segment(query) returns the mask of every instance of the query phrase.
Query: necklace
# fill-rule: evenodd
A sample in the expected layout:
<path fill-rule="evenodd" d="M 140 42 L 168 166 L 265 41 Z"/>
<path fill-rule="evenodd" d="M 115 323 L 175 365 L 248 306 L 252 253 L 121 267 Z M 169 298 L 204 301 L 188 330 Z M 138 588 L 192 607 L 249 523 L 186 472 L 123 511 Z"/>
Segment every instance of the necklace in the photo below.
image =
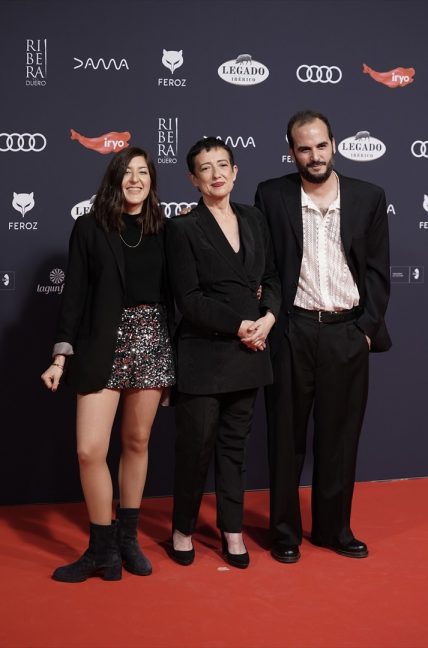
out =
<path fill-rule="evenodd" d="M 127 243 L 124 239 L 120 233 L 119 234 L 120 238 L 125 245 L 129 248 L 135 248 L 139 246 L 141 242 L 143 234 L 143 223 L 141 223 L 141 228 L 140 235 L 139 239 L 137 243 L 133 245 Z"/>

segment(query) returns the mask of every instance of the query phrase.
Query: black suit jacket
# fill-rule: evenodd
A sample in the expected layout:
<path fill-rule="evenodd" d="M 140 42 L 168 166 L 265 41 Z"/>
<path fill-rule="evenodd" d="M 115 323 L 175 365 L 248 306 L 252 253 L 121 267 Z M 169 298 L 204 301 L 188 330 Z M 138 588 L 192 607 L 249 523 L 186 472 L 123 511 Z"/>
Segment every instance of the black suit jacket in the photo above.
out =
<path fill-rule="evenodd" d="M 347 262 L 359 291 L 362 312 L 356 322 L 357 326 L 372 339 L 371 351 L 385 351 L 390 348 L 391 342 L 384 320 L 390 292 L 389 245 L 386 200 L 383 189 L 371 183 L 338 175 L 340 183 L 341 217 L 341 237 Z M 270 226 L 276 261 L 282 284 L 283 296 L 280 319 L 270 340 L 274 351 L 278 348 L 280 337 L 288 328 L 288 318 L 295 300 L 303 253 L 303 232 L 301 198 L 301 183 L 299 174 L 295 173 L 261 182 L 256 191 L 255 205 L 265 214 Z"/>
<path fill-rule="evenodd" d="M 238 219 L 241 243 L 245 252 L 244 264 L 234 252 L 212 214 L 201 200 L 196 208 L 188 215 L 173 217 L 166 225 L 166 248 L 170 280 L 178 307 L 183 316 L 177 332 L 177 382 L 179 391 L 192 394 L 205 394 L 222 393 L 253 388 L 272 382 L 272 371 L 268 351 L 254 352 L 244 346 L 236 335 L 243 319 L 256 320 L 269 309 L 277 316 L 280 304 L 280 283 L 274 264 L 269 231 L 263 215 L 253 207 L 232 203 L 232 208 Z M 257 299 L 257 291 L 260 284 L 264 287 L 261 300 Z"/>
<path fill-rule="evenodd" d="M 66 382 L 79 393 L 98 391 L 104 387 L 110 377 L 116 344 L 117 330 L 121 317 L 125 292 L 125 262 L 119 234 L 115 232 L 107 233 L 98 226 L 93 215 L 89 214 L 80 216 L 75 223 L 70 239 L 68 265 L 55 342 L 68 342 L 73 348 L 74 353 L 68 360 L 66 370 Z M 167 277 L 165 273 L 163 290 L 168 307 Z"/>

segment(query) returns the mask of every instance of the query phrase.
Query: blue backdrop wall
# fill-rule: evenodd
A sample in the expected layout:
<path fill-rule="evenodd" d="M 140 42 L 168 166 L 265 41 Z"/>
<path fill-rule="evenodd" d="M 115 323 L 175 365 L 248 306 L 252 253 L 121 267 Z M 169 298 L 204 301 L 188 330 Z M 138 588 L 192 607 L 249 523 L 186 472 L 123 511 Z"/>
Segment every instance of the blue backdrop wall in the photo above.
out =
<path fill-rule="evenodd" d="M 132 143 L 149 149 L 157 164 L 161 197 L 167 217 L 198 198 L 186 175 L 185 154 L 191 143 L 205 135 L 222 136 L 234 149 L 240 169 L 233 199 L 251 204 L 258 181 L 294 171 L 285 136 L 288 117 L 297 110 L 310 107 L 330 116 L 338 147 L 336 166 L 342 173 L 381 184 L 387 193 L 391 235 L 392 293 L 388 322 L 393 341 L 392 351 L 371 358 L 371 389 L 358 462 L 358 480 L 368 480 L 427 475 L 427 300 L 424 270 L 427 259 L 428 223 L 428 132 L 426 112 L 428 81 L 426 46 L 427 3 L 423 2 L 373 2 L 199 1 L 71 2 L 14 0 L 1 2 L 0 48 L 3 98 L 0 131 L 1 186 L 0 191 L 0 330 L 2 450 L 0 496 L 3 503 L 76 500 L 81 497 L 74 447 L 74 397 L 64 386 L 55 396 L 44 390 L 39 377 L 48 364 L 66 265 L 68 239 L 75 219 L 87 210 L 112 152 Z M 174 428 L 172 409 L 161 408 L 152 435 L 147 495 L 169 494 L 172 489 Z M 263 402 L 260 396 L 248 456 L 248 488 L 268 486 Z M 110 459 L 116 466 L 118 447 L 116 431 Z M 310 481 L 310 457 L 302 481 Z"/>

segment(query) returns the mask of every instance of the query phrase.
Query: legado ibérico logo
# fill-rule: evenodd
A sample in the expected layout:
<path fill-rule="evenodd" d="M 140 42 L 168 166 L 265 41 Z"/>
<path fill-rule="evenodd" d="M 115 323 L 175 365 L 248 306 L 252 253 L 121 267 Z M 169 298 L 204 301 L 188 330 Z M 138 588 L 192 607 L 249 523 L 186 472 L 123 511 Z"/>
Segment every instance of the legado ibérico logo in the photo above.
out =
<path fill-rule="evenodd" d="M 106 154 L 118 152 L 120 150 L 129 146 L 128 141 L 132 135 L 128 132 L 110 132 L 104 135 L 98 137 L 90 138 L 82 135 L 73 129 L 70 129 L 71 137 L 72 140 L 76 140 L 84 147 L 95 151 L 101 154 Z"/>
<path fill-rule="evenodd" d="M 339 153 L 349 160 L 356 161 L 365 162 L 374 160 L 380 158 L 386 151 L 386 146 L 382 141 L 371 136 L 370 132 L 366 130 L 362 130 L 357 132 L 354 136 L 346 138 L 339 143 L 338 148 Z"/>
<path fill-rule="evenodd" d="M 219 66 L 218 71 L 218 75 L 225 81 L 232 84 L 240 86 L 249 86 L 261 83 L 267 79 L 269 75 L 269 70 L 265 65 L 253 59 L 251 54 L 241 54 L 234 59 L 229 60 Z"/>
<path fill-rule="evenodd" d="M 71 215 L 75 221 L 79 216 L 86 214 L 90 212 L 95 199 L 97 194 L 94 194 L 91 198 L 80 202 L 73 206 L 71 210 Z"/>
<path fill-rule="evenodd" d="M 386 72 L 378 72 L 374 70 L 367 65 L 363 63 L 363 72 L 369 75 L 374 80 L 391 88 L 403 87 L 413 83 L 415 72 L 415 68 L 407 68 L 399 67 Z"/>

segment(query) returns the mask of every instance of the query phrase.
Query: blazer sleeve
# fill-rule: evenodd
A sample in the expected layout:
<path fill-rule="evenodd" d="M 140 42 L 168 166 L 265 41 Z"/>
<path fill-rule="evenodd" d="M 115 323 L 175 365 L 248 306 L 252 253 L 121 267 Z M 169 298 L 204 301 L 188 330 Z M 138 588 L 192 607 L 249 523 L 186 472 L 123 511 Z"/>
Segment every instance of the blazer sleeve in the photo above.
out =
<path fill-rule="evenodd" d="M 258 210 L 257 211 L 264 242 L 265 256 L 265 267 L 263 276 L 261 282 L 262 290 L 262 294 L 260 302 L 260 307 L 265 310 L 270 310 L 277 320 L 281 304 L 281 284 L 274 260 L 274 253 L 270 231 L 264 215 Z"/>
<path fill-rule="evenodd" d="M 62 298 L 53 354 L 61 353 L 65 355 L 73 355 L 73 349 L 83 314 L 89 287 L 89 256 L 88 252 L 89 230 L 90 224 L 86 216 L 81 216 L 76 221 L 70 237 L 68 262 L 64 290 Z"/>
<path fill-rule="evenodd" d="M 386 199 L 384 191 L 380 189 L 380 194 L 377 200 L 372 221 L 367 233 L 366 250 L 365 296 L 363 312 L 356 322 L 359 328 L 372 339 L 375 335 L 384 317 L 390 295 L 390 275 L 389 242 L 388 223 Z"/>
<path fill-rule="evenodd" d="M 167 222 L 166 243 L 166 250 L 171 284 L 178 307 L 184 317 L 195 326 L 202 328 L 208 333 L 214 334 L 219 333 L 231 335 L 236 335 L 242 322 L 242 317 L 226 304 L 208 296 L 204 293 L 200 285 L 196 260 L 185 227 L 186 223 L 179 221 L 187 217 L 181 216 Z"/>

